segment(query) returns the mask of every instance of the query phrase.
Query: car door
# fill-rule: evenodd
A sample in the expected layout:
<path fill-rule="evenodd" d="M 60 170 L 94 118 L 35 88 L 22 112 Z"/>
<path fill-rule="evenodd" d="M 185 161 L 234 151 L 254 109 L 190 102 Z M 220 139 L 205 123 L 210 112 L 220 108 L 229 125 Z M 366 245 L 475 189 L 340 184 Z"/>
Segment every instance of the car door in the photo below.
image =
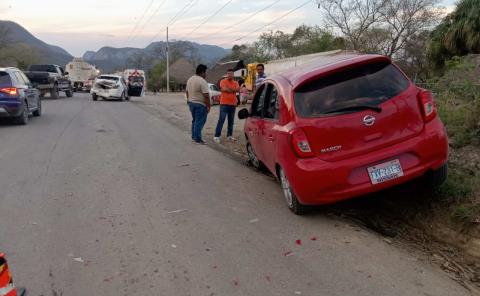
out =
<path fill-rule="evenodd" d="M 278 132 L 280 111 L 279 108 L 280 105 L 278 88 L 272 83 L 266 83 L 266 91 L 262 123 L 259 126 L 259 138 L 260 154 L 264 163 L 270 171 L 275 172 L 276 154 L 276 144 Z"/>
<path fill-rule="evenodd" d="M 37 107 L 39 103 L 40 98 L 38 89 L 35 88 L 28 78 L 23 72 L 19 72 L 21 76 L 26 83 L 28 87 L 29 93 L 29 97 L 30 95 L 33 102 L 33 106 Z"/>
<path fill-rule="evenodd" d="M 24 79 L 19 71 L 14 71 L 13 75 L 14 75 L 16 79 L 17 85 L 16 87 L 20 90 L 19 93 L 23 93 L 23 96 L 27 101 L 30 110 L 31 109 L 36 108 L 36 104 L 35 100 L 34 93 L 31 88 L 29 88 L 28 82 L 24 80 Z"/>
<path fill-rule="evenodd" d="M 259 132 L 263 123 L 264 102 L 267 89 L 265 85 L 261 85 L 255 94 L 252 104 L 251 111 L 251 115 L 246 122 L 245 131 L 247 135 L 249 141 L 256 155 L 259 160 L 264 161 L 260 154 L 261 150 L 261 144 Z"/>
<path fill-rule="evenodd" d="M 65 74 L 65 70 L 64 72 L 63 68 L 59 67 L 56 66 L 57 70 L 58 75 L 59 74 L 58 84 L 59 82 L 59 87 L 62 89 L 67 89 L 69 86 L 69 82 Z"/>

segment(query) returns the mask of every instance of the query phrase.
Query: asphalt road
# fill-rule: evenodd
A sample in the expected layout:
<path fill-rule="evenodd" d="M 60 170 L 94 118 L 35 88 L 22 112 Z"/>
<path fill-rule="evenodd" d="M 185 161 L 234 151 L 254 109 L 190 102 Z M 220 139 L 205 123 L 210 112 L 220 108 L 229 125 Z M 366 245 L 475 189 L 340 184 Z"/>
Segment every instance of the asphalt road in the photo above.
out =
<path fill-rule="evenodd" d="M 320 295 L 468 295 L 467 291 L 450 279 L 441 271 L 388 243 L 376 234 L 321 213 L 300 217 L 292 215 L 285 206 L 279 186 L 270 178 L 252 170 L 208 147 L 192 144 L 188 135 L 176 127 L 128 102 L 92 102 L 86 94 L 76 94 L 74 98 L 44 101 L 45 112 L 41 118 L 33 118 L 26 127 L 0 123 L 0 249 L 7 254 L 16 285 L 28 287 L 29 295 Z"/>

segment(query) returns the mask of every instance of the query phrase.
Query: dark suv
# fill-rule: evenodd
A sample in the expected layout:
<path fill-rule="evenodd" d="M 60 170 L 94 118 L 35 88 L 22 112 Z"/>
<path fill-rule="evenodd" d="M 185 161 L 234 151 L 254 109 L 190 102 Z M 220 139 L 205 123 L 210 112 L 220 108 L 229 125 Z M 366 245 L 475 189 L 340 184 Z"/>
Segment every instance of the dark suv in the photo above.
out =
<path fill-rule="evenodd" d="M 24 125 L 28 123 L 30 113 L 34 116 L 40 116 L 42 110 L 41 105 L 41 101 L 38 90 L 33 86 L 23 72 L 16 68 L 0 68 L 0 117 L 9 117 L 14 118 L 16 123 Z"/>

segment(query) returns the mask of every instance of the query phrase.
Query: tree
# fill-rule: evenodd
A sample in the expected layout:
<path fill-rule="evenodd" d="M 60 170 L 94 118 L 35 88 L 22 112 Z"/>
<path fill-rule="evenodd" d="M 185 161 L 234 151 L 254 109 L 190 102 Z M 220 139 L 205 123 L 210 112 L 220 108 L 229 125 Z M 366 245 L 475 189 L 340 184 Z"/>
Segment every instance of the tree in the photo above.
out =
<path fill-rule="evenodd" d="M 463 56 L 472 53 L 480 53 L 480 1 L 476 0 L 461 0 L 454 11 L 443 20 L 440 25 L 435 28 L 431 35 L 431 41 L 428 47 L 428 55 L 430 62 L 438 68 L 442 67 L 447 59 L 457 56 Z"/>
<path fill-rule="evenodd" d="M 380 22 L 383 17 L 381 10 L 385 7 L 387 0 L 318 0 L 318 6 L 323 10 L 326 24 L 339 30 L 348 41 L 349 46 L 354 50 L 362 50 L 363 46 L 363 39 L 365 35 L 370 29 L 374 25 Z"/>
<path fill-rule="evenodd" d="M 380 53 L 392 57 L 402 55 L 401 51 L 405 50 L 405 46 L 417 37 L 416 33 L 432 27 L 441 14 L 441 10 L 437 6 L 440 0 L 323 0 L 319 1 L 319 6 L 323 11 L 327 25 L 339 30 L 344 36 L 348 42 L 350 48 L 363 52 L 369 52 Z"/>
<path fill-rule="evenodd" d="M 148 87 L 152 90 L 159 90 L 166 86 L 166 78 L 162 78 L 162 77 L 166 70 L 166 63 L 163 61 L 159 61 L 148 71 L 147 82 Z"/>

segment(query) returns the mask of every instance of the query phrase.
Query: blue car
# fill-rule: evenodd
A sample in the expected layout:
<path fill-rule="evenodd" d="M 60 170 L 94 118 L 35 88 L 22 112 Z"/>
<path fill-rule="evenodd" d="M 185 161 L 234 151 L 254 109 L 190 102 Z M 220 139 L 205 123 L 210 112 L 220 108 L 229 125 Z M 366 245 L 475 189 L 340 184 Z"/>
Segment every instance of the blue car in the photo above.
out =
<path fill-rule="evenodd" d="M 22 71 L 16 68 L 0 68 L 0 117 L 9 117 L 14 119 L 17 124 L 24 125 L 28 123 L 30 115 L 37 116 L 41 116 L 42 110 L 41 103 L 41 99 L 37 90 Z"/>

